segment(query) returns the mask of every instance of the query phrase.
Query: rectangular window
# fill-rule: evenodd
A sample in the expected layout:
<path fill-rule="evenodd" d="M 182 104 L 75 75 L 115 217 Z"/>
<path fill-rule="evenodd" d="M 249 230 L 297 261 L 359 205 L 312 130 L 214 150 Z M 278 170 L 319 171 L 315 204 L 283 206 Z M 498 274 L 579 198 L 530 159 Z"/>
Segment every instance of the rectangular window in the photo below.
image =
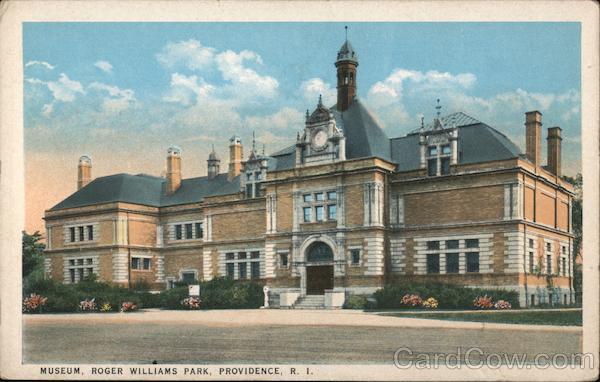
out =
<path fill-rule="evenodd" d="M 446 175 L 450 174 L 450 158 L 441 158 L 441 175 Z"/>
<path fill-rule="evenodd" d="M 337 195 L 336 191 L 329 191 L 328 193 L 327 191 L 327 196 L 328 200 L 335 200 L 337 199 Z"/>
<path fill-rule="evenodd" d="M 69 259 L 69 265 L 74 266 L 75 264 L 75 260 L 71 259 L 70 261 Z"/>
<path fill-rule="evenodd" d="M 436 156 L 438 151 L 437 150 L 437 146 L 429 146 L 428 149 L 428 156 Z"/>
<path fill-rule="evenodd" d="M 286 253 L 283 253 L 279 254 L 279 263 L 281 268 L 287 268 L 288 266 L 288 254 Z"/>
<path fill-rule="evenodd" d="M 468 252 L 467 254 L 466 252 L 467 262 L 467 272 L 474 273 L 480 272 L 479 271 L 479 253 L 477 252 Z"/>
<path fill-rule="evenodd" d="M 436 176 L 437 174 L 437 158 L 432 158 L 434 159 L 430 159 L 427 161 L 428 167 L 428 176 Z"/>
<path fill-rule="evenodd" d="M 440 241 L 427 241 L 427 249 L 430 250 L 439 250 L 440 247 L 439 242 Z"/>
<path fill-rule="evenodd" d="M 441 147 L 442 155 L 447 155 L 451 154 L 451 150 L 450 145 L 444 145 Z"/>
<path fill-rule="evenodd" d="M 93 260 L 92 258 L 88 258 L 86 261 L 86 263 L 91 265 L 92 263 L 93 265 Z"/>
<path fill-rule="evenodd" d="M 566 247 L 564 246 L 562 246 L 562 253 L 563 255 L 566 254 Z"/>
<path fill-rule="evenodd" d="M 303 216 L 304 222 L 311 222 L 311 208 L 309 207 L 304 207 L 303 210 Z"/>
<path fill-rule="evenodd" d="M 565 276 L 567 275 L 566 270 L 566 258 L 563 258 L 562 261 L 562 275 Z"/>
<path fill-rule="evenodd" d="M 247 174 L 246 172 L 246 177 L 247 181 L 253 180 L 252 179 L 252 173 L 248 172 Z"/>
<path fill-rule="evenodd" d="M 260 277 L 260 262 L 251 262 L 251 279 L 259 279 Z"/>
<path fill-rule="evenodd" d="M 70 234 L 70 242 L 75 242 L 76 239 L 75 234 L 75 227 L 71 227 L 69 228 Z"/>
<path fill-rule="evenodd" d="M 234 275 L 235 265 L 234 263 L 227 263 L 226 266 L 226 274 L 228 278 L 233 279 L 234 279 Z"/>
<path fill-rule="evenodd" d="M 532 239 L 530 239 L 528 240 L 529 244 L 529 248 L 534 248 L 534 240 Z"/>
<path fill-rule="evenodd" d="M 247 277 L 247 263 L 245 262 L 240 262 L 239 264 L 238 262 L 239 274 L 239 279 L 246 279 Z"/>
<path fill-rule="evenodd" d="M 82 259 L 77 259 L 77 265 L 82 265 L 84 264 L 84 260 Z"/>
<path fill-rule="evenodd" d="M 316 205 L 315 210 L 316 221 L 323 221 L 324 213 L 324 207 L 322 206 L 317 206 Z"/>
<path fill-rule="evenodd" d="M 193 234 L 192 227 L 193 227 L 191 223 L 187 223 L 186 225 L 185 223 L 185 235 L 186 239 L 191 239 L 193 238 Z"/>
<path fill-rule="evenodd" d="M 151 259 L 149 258 L 143 258 L 143 269 L 146 270 L 150 270 L 151 264 Z"/>
<path fill-rule="evenodd" d="M 328 205 L 327 209 L 328 211 L 328 220 L 336 220 L 336 205 Z"/>
<path fill-rule="evenodd" d="M 85 240 L 84 235 L 84 228 L 83 226 L 79 226 L 78 228 L 79 236 L 79 241 L 83 241 Z"/>
<path fill-rule="evenodd" d="M 181 240 L 182 238 L 182 225 L 175 225 L 175 239 L 177 240 Z"/>
<path fill-rule="evenodd" d="M 548 251 L 552 251 L 552 248 L 551 243 L 546 243 L 546 250 Z"/>
<path fill-rule="evenodd" d="M 360 263 L 360 249 L 354 249 L 350 250 L 351 255 L 351 259 L 352 265 L 359 265 Z"/>
<path fill-rule="evenodd" d="M 446 249 L 458 249 L 459 247 L 459 240 L 447 240 L 446 243 Z"/>
<path fill-rule="evenodd" d="M 252 183 L 248 183 L 247 185 L 246 183 L 246 196 L 247 198 L 251 198 L 253 197 L 252 193 L 253 185 Z"/>
<path fill-rule="evenodd" d="M 306 202 L 312 202 L 312 194 L 307 194 L 303 195 L 303 201 Z"/>
<path fill-rule="evenodd" d="M 322 193 L 316 193 L 315 196 L 315 200 L 318 201 L 323 201 L 324 199 L 324 194 Z"/>
<path fill-rule="evenodd" d="M 187 283 L 191 283 L 196 281 L 196 277 L 195 272 L 182 272 L 182 282 Z"/>
<path fill-rule="evenodd" d="M 134 257 L 132 258 L 131 259 L 131 268 L 134 269 L 139 269 L 140 267 L 140 258 Z"/>
<path fill-rule="evenodd" d="M 534 273 L 534 265 L 535 267 L 534 260 L 534 254 L 533 252 L 529 252 L 529 271 L 530 273 Z"/>
<path fill-rule="evenodd" d="M 251 255 L 250 258 L 253 259 L 259 259 L 260 257 L 260 252 L 258 251 L 253 251 L 252 253 L 251 251 Z"/>
<path fill-rule="evenodd" d="M 466 241 L 465 239 L 465 244 L 466 248 L 478 248 L 479 246 L 479 239 L 467 239 Z"/>
<path fill-rule="evenodd" d="M 446 254 L 446 273 L 459 273 L 459 254 L 457 253 L 449 253 L 451 254 Z"/>
<path fill-rule="evenodd" d="M 76 282 L 75 281 L 75 269 L 69 269 L 70 277 L 71 284 L 72 283 Z"/>
<path fill-rule="evenodd" d="M 432 274 L 439 273 L 439 254 L 427 254 L 427 272 L 428 274 Z"/>
<path fill-rule="evenodd" d="M 256 172 L 255 175 L 255 179 L 258 180 L 262 180 L 262 173 L 260 172 Z"/>
<path fill-rule="evenodd" d="M 93 274 L 93 268 L 87 268 L 87 272 L 88 276 Z"/>
<path fill-rule="evenodd" d="M 233 253 L 226 253 L 226 260 L 234 260 L 235 258 L 235 254 Z"/>
<path fill-rule="evenodd" d="M 261 196 L 262 194 L 260 184 L 255 184 L 254 191 L 254 197 L 257 198 Z"/>
<path fill-rule="evenodd" d="M 203 223 L 199 222 L 197 222 L 196 224 L 195 222 L 195 227 L 196 233 L 195 231 L 196 236 L 194 237 L 198 238 L 202 238 L 203 236 Z"/>
<path fill-rule="evenodd" d="M 547 261 L 546 268 L 546 272 L 547 274 L 551 274 L 552 272 L 552 257 L 551 255 L 547 255 L 546 257 Z"/>
<path fill-rule="evenodd" d="M 92 225 L 89 225 L 87 226 L 88 240 L 92 241 L 93 240 L 94 240 L 93 230 L 93 226 Z"/>
<path fill-rule="evenodd" d="M 246 252 L 239 252 L 238 255 L 238 259 L 246 259 L 247 257 L 247 256 Z"/>

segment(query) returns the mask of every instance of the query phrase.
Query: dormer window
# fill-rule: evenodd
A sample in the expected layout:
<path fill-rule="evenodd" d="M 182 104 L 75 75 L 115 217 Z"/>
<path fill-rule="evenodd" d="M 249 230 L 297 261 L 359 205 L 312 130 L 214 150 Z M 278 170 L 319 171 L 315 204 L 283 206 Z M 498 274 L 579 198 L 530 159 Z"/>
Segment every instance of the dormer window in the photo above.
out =
<path fill-rule="evenodd" d="M 262 173 L 260 172 L 256 172 L 255 177 L 256 180 L 262 180 Z"/>
<path fill-rule="evenodd" d="M 432 145 L 428 146 L 427 151 L 427 164 L 428 176 L 446 175 L 450 174 L 451 154 L 451 148 L 450 144 L 439 144 L 437 145 Z"/>

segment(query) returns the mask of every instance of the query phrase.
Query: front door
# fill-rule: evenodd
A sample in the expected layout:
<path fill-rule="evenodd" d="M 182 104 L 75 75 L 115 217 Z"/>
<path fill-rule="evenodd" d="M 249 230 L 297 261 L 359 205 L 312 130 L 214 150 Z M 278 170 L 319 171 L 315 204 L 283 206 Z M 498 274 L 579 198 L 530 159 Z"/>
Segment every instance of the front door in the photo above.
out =
<path fill-rule="evenodd" d="M 325 265 L 321 266 L 307 266 L 306 270 L 307 278 L 307 295 L 323 295 L 326 289 L 333 289 L 333 278 L 334 274 L 333 269 L 333 265 Z"/>

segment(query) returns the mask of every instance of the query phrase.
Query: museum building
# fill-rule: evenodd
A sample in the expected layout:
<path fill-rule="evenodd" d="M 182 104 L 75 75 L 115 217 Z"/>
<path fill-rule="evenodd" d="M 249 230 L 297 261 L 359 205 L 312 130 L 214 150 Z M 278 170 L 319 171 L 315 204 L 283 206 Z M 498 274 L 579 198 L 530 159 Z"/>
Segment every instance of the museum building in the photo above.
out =
<path fill-rule="evenodd" d="M 183 179 L 183 154 L 176 145 L 167 149 L 167 176 L 118 174 L 92 179 L 92 161 L 87 155 L 79 159 L 77 191 L 45 212 L 47 239 L 44 268 L 48 277 L 72 284 L 93 273 L 101 280 L 127 286 L 143 280 L 157 290 L 169 288 L 176 282 L 228 277 L 237 280 L 256 280 L 270 287 L 273 306 L 289 307 L 310 306 L 339 307 L 349 294 L 369 295 L 386 284 L 402 280 L 451 283 L 475 287 L 500 288 L 519 291 L 521 306 L 543 303 L 568 304 L 573 300 L 571 251 L 573 239 L 571 219 L 572 187 L 561 178 L 561 128 L 547 128 L 547 165 L 542 165 L 542 115 L 537 111 L 525 112 L 525 154 L 500 131 L 461 112 L 437 117 L 403 137 L 389 138 L 357 95 L 358 56 L 347 40 L 337 54 L 337 104 L 327 108 L 320 99 L 312 114 L 307 111 L 304 130 L 290 138 L 290 146 L 269 155 L 257 152 L 254 141 L 246 158 L 240 137 L 230 138 L 228 170 L 221 173 L 221 161 L 213 151 L 207 156 L 207 176 Z"/>

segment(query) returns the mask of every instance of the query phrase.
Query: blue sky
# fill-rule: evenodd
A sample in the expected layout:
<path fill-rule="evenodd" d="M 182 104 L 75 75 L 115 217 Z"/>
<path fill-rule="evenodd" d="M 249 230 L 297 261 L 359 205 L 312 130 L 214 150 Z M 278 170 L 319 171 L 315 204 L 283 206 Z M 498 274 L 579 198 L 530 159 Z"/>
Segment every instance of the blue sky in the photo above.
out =
<path fill-rule="evenodd" d="M 171 143 L 183 148 L 184 177 L 204 174 L 206 157 L 212 143 L 221 157 L 226 159 L 227 139 L 235 132 L 248 145 L 253 130 L 271 153 L 294 142 L 297 131 L 303 128 L 303 111 L 314 108 L 320 93 L 327 104 L 335 103 L 335 56 L 344 40 L 344 24 L 349 26 L 349 38 L 359 56 L 358 94 L 381 122 L 389 136 L 400 136 L 417 127 L 422 116 L 429 122 L 435 114 L 435 100 L 440 97 L 443 115 L 460 110 L 500 130 L 523 148 L 525 111 L 537 109 L 543 113 L 544 127 L 562 126 L 564 138 L 563 168 L 572 175 L 580 168 L 580 29 L 579 23 L 27 23 L 23 24 L 25 128 L 25 145 L 29 172 L 74 177 L 73 165 L 82 153 L 93 156 L 95 177 L 120 172 L 161 174 L 166 150 Z M 55 200 L 74 190 L 56 191 Z"/>

